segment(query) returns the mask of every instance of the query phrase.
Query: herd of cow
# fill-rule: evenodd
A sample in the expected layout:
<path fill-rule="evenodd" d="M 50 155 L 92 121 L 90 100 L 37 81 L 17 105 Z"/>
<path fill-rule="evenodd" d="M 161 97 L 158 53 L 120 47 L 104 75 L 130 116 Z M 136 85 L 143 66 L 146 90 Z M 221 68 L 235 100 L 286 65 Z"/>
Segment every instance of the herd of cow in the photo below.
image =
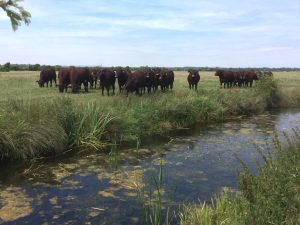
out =
<path fill-rule="evenodd" d="M 224 86 L 225 87 L 230 88 L 235 86 L 242 87 L 252 87 L 253 81 L 258 80 L 259 80 L 260 77 L 265 76 L 273 76 L 273 74 L 271 71 L 265 72 L 258 71 L 252 70 L 240 70 L 236 71 L 228 70 L 217 70 L 215 74 L 215 76 L 219 77 L 221 88 L 223 84 Z"/>
<path fill-rule="evenodd" d="M 110 94 L 110 90 L 112 90 L 112 94 L 115 94 L 115 83 L 117 79 L 120 94 L 126 89 L 126 94 L 135 92 L 138 95 L 143 95 L 146 91 L 149 93 L 157 91 L 160 85 L 161 91 L 172 90 L 174 81 L 174 73 L 172 70 L 164 68 L 146 68 L 132 72 L 129 68 L 119 68 L 115 70 L 108 68 L 100 68 L 92 69 L 84 68 L 71 67 L 67 68 L 63 68 L 59 71 L 58 76 L 59 83 L 58 88 L 60 92 L 68 91 L 67 90 L 70 84 L 73 93 L 78 93 L 83 83 L 85 92 L 88 92 L 88 88 L 97 88 L 98 79 L 103 96 L 105 88 L 108 96 Z M 272 76 L 272 72 L 266 72 L 264 73 L 252 70 L 246 71 L 216 70 L 215 76 L 219 77 L 221 87 L 223 86 L 229 88 L 234 86 L 243 87 L 252 87 L 253 81 L 258 79 L 263 75 Z M 48 82 L 51 87 L 54 80 L 56 86 L 57 86 L 55 69 L 51 67 L 45 67 L 40 73 L 40 79 L 37 81 L 40 87 L 44 87 L 45 83 L 48 88 Z M 187 79 L 190 89 L 196 89 L 200 80 L 199 70 L 188 70 L 188 75 Z"/>

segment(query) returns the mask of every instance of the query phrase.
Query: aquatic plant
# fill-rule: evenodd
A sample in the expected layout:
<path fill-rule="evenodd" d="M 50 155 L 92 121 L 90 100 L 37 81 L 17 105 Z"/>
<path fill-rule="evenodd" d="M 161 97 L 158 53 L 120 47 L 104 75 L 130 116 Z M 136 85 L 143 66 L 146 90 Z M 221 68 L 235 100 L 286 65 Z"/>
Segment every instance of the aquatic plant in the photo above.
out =
<path fill-rule="evenodd" d="M 151 225 L 169 225 L 171 224 L 171 220 L 169 210 L 170 212 L 169 208 L 165 209 L 164 209 L 162 200 L 163 184 L 163 170 L 162 159 L 160 162 L 159 172 L 158 177 L 152 177 L 153 179 L 154 185 L 154 189 L 150 189 L 149 194 L 146 193 L 145 188 L 139 188 L 138 191 L 138 196 L 140 200 L 142 209 L 144 214 L 144 224 Z M 154 190 L 153 194 L 152 192 Z"/>

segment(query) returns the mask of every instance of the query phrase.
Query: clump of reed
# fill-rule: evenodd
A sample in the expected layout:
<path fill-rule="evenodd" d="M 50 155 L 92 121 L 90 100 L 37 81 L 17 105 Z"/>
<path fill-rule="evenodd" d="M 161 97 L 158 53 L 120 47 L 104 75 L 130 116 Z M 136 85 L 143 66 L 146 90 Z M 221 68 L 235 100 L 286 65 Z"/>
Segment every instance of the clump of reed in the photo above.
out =
<path fill-rule="evenodd" d="M 23 99 L 19 100 L 13 99 L 8 100 L 7 104 L 2 103 L 2 109 L 0 115 L 0 158 L 3 160 L 24 160 L 34 158 L 52 156 L 60 154 L 71 149 L 96 149 L 96 150 L 104 148 L 105 144 L 104 136 L 107 128 L 114 118 L 111 115 L 103 113 L 94 103 L 90 103 L 84 106 L 78 106 L 70 98 L 60 98 L 55 100 L 45 101 L 29 99 Z"/>
<path fill-rule="evenodd" d="M 160 162 L 159 172 L 157 178 L 156 176 L 152 176 L 154 185 L 153 186 L 153 190 L 151 186 L 150 188 L 151 189 L 147 192 L 145 187 L 137 187 L 138 196 L 140 200 L 141 205 L 144 216 L 143 218 L 144 222 L 144 224 L 149 225 L 170 225 L 171 223 L 170 209 L 168 207 L 164 208 L 165 204 L 166 205 L 163 201 L 163 170 L 162 159 Z"/>

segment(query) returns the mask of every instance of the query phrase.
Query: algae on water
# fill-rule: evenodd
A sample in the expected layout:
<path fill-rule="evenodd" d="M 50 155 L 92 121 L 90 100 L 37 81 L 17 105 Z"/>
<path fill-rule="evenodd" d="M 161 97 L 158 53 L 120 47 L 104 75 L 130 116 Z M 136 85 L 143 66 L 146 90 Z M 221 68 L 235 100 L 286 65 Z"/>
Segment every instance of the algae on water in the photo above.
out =
<path fill-rule="evenodd" d="M 20 188 L 16 187 L 9 187 L 2 190 L 0 192 L 0 206 L 2 206 L 0 209 L 0 223 L 13 221 L 18 219 L 29 215 L 33 212 L 32 203 L 33 200 L 27 196 L 25 192 Z"/>

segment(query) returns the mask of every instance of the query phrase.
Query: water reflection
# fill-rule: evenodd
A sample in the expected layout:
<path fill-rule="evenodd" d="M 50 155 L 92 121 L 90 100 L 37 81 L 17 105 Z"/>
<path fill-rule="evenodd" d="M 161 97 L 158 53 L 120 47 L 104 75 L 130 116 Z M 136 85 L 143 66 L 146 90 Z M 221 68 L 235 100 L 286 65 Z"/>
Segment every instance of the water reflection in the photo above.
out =
<path fill-rule="evenodd" d="M 236 156 L 243 160 L 254 172 L 256 163 L 261 160 L 256 148 L 266 149 L 274 131 L 281 131 L 300 126 L 300 112 L 286 112 L 261 115 L 252 117 L 238 121 L 232 121 L 219 125 L 211 125 L 205 128 L 201 127 L 181 131 L 163 144 L 147 145 L 137 151 L 130 149 L 123 149 L 118 156 L 119 167 L 113 166 L 107 154 L 96 154 L 85 156 L 67 158 L 67 159 L 24 167 L 20 165 L 0 170 L 0 223 L 9 224 L 140 224 L 142 220 L 142 212 L 139 199 L 142 190 L 143 197 L 149 198 L 155 195 L 155 180 L 158 176 L 161 164 L 163 167 L 163 175 L 162 194 L 165 205 L 175 208 L 179 204 L 204 200 L 209 201 L 213 195 L 221 190 L 225 186 L 236 188 L 236 171 L 239 167 Z"/>

